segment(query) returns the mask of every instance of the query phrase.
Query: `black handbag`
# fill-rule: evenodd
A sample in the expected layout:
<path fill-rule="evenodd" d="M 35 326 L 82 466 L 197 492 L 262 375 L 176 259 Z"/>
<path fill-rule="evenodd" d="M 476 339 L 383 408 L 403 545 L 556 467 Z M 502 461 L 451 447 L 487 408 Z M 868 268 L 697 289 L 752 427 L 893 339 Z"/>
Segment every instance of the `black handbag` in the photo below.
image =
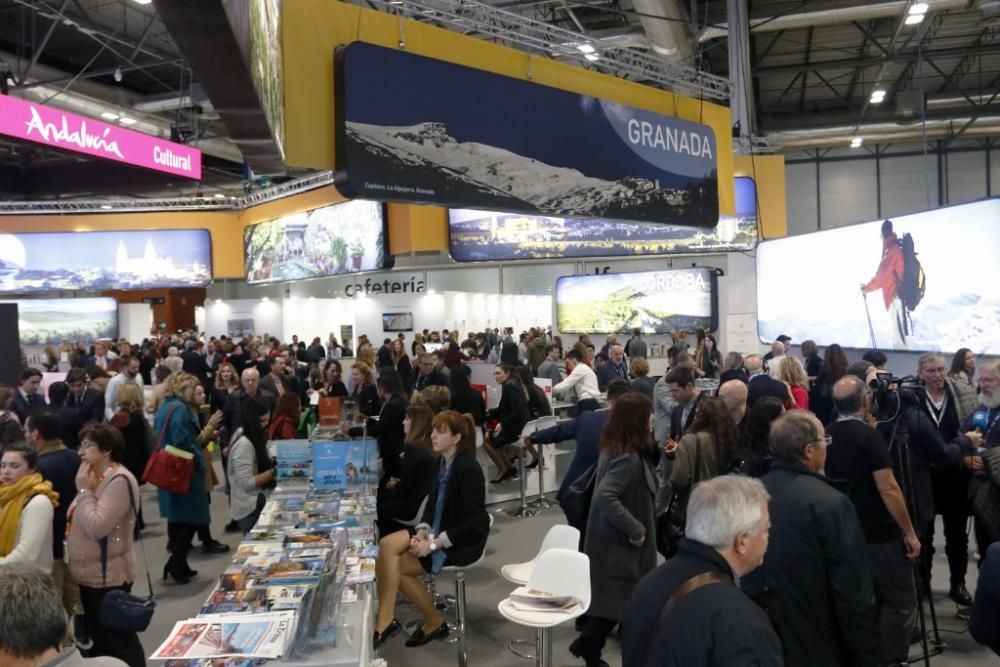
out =
<path fill-rule="evenodd" d="M 116 589 L 106 592 L 102 599 L 98 615 L 98 620 L 102 626 L 120 631 L 137 633 L 144 632 L 150 625 L 156 606 L 148 565 L 146 563 L 146 576 L 149 589 L 149 596 L 145 598 L 133 595 L 126 590 Z M 100 541 L 102 574 L 106 584 L 108 553 L 108 538 L 104 537 Z M 129 492 L 131 509 L 138 520 L 138 510 L 132 488 L 127 478 L 125 479 Z M 138 540 L 145 564 L 146 558 L 141 539 Z"/>
<path fill-rule="evenodd" d="M 558 500 L 560 506 L 566 515 L 569 524 L 575 526 L 585 526 L 588 518 L 596 479 L 596 464 L 590 467 L 569 485 L 566 492 Z"/>

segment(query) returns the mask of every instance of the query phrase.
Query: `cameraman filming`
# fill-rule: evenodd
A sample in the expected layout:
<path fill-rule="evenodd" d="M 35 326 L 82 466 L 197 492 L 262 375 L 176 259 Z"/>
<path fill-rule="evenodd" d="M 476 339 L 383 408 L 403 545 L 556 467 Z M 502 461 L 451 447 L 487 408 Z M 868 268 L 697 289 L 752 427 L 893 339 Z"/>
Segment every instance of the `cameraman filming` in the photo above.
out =
<path fill-rule="evenodd" d="M 913 446 L 911 460 L 918 529 L 924 548 L 921 565 L 923 581 L 929 589 L 932 563 L 935 512 L 942 515 L 950 577 L 949 597 L 956 603 L 963 606 L 971 605 L 972 599 L 965 585 L 968 562 L 968 537 L 966 531 L 967 519 L 971 511 L 969 500 L 969 482 L 973 451 L 982 444 L 982 435 L 970 429 L 962 436 L 958 400 L 947 379 L 945 361 L 938 353 L 925 353 L 918 359 L 918 374 L 924 386 L 914 389 L 919 411 L 913 411 L 909 422 L 910 442 Z M 926 432 L 929 427 L 937 432 L 935 438 Z M 967 465 L 963 465 L 963 454 L 967 456 Z M 927 491 L 933 496 L 928 504 Z"/>
<path fill-rule="evenodd" d="M 837 419 L 825 431 L 833 438 L 828 450 L 825 470 L 829 479 L 847 482 L 846 494 L 852 502 L 860 520 L 867 545 L 868 557 L 874 580 L 880 632 L 880 656 L 887 665 L 906 662 L 916 614 L 916 595 L 911 568 L 906 559 L 919 559 L 921 545 L 911 522 L 902 491 L 897 483 L 888 446 L 883 437 L 867 420 L 871 415 L 872 393 L 863 381 L 852 375 L 847 375 L 836 382 L 833 388 L 834 407 L 838 413 Z"/>

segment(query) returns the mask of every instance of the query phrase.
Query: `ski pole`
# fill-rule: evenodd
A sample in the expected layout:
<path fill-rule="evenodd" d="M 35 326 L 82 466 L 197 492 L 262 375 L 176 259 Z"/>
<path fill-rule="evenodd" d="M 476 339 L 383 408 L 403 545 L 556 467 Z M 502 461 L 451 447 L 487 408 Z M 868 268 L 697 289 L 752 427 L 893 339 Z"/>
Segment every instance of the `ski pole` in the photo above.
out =
<path fill-rule="evenodd" d="M 873 349 L 878 350 L 877 345 L 873 327 L 872 322 L 870 317 L 870 313 L 867 300 L 867 293 L 862 290 L 863 302 L 864 300 L 865 311 Z"/>

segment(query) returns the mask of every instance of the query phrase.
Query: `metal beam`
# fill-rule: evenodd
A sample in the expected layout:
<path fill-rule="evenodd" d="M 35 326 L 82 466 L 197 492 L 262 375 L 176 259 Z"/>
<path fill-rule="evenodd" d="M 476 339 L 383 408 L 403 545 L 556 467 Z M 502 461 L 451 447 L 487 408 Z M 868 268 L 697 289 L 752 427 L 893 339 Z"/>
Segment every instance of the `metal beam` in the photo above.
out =
<path fill-rule="evenodd" d="M 981 54 L 977 51 L 964 56 L 961 60 L 952 70 L 950 74 L 945 77 L 945 81 L 937 92 L 944 92 L 950 83 L 957 90 L 962 90 L 959 86 L 960 81 L 971 69 Z M 992 43 L 1000 33 L 1000 26 L 994 25 L 990 25 L 981 31 L 972 44 L 972 48 L 980 47 L 986 44 Z"/>
<path fill-rule="evenodd" d="M 40 43 L 35 48 L 30 62 L 26 68 L 20 74 L 18 83 L 23 83 L 30 74 L 31 70 L 38 64 L 38 61 L 48 44 L 55 30 L 60 21 L 54 16 L 49 19 L 49 25 L 44 36 Z M 64 0 L 60 8 L 60 12 L 64 11 L 70 0 Z"/>
<path fill-rule="evenodd" d="M 123 73 L 135 70 L 146 70 L 151 68 L 167 66 L 186 66 L 186 61 L 182 59 L 137 63 L 133 65 L 124 65 L 120 67 L 106 68 L 95 70 L 90 70 L 78 75 L 68 75 L 60 78 L 41 80 L 15 85 L 11 90 L 27 89 L 39 86 L 57 85 L 74 80 L 98 78 L 113 75 L 115 71 L 120 69 Z"/>
<path fill-rule="evenodd" d="M 807 71 L 838 69 L 853 69 L 859 67 L 871 67 L 893 62 L 915 62 L 918 58 L 918 54 L 915 50 L 896 53 L 891 56 L 879 56 L 867 58 L 857 58 L 835 59 L 813 62 L 808 66 L 801 63 L 796 63 L 758 67 L 754 72 L 754 76 L 779 73 L 799 73 Z M 924 56 L 940 60 L 965 56 L 972 53 L 979 55 L 991 55 L 1000 53 L 1000 44 L 991 44 L 980 47 L 969 46 L 924 50 Z"/>
<path fill-rule="evenodd" d="M 808 77 L 811 70 L 803 71 L 799 105 L 800 112 L 804 112 L 805 108 L 805 97 Z M 811 52 L 813 41 L 814 31 L 814 27 L 810 26 L 808 29 L 805 53 L 805 64 L 808 66 L 811 58 Z"/>

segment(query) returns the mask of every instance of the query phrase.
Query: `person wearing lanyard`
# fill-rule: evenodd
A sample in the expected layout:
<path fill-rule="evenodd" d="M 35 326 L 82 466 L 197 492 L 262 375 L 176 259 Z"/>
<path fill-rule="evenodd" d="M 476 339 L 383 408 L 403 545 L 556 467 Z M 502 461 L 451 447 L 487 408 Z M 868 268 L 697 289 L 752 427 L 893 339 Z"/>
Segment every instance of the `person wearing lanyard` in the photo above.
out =
<path fill-rule="evenodd" d="M 426 572 L 437 573 L 446 565 L 466 566 L 479 559 L 483 553 L 489 532 L 489 518 L 485 508 L 485 477 L 476 459 L 475 426 L 472 416 L 446 410 L 434 417 L 431 439 L 433 451 L 440 459 L 436 486 L 429 496 L 422 523 L 417 526 L 413 535 L 403 529 L 380 539 L 378 557 L 376 561 L 376 580 L 379 604 L 373 639 L 373 648 L 377 649 L 390 637 L 399 632 L 401 625 L 394 615 L 397 592 L 401 593 L 414 604 L 423 617 L 424 623 L 406 642 L 407 647 L 420 646 L 448 636 L 448 628 L 421 579 Z"/>
<path fill-rule="evenodd" d="M 624 360 L 624 351 L 621 345 L 613 344 L 608 348 L 608 362 L 606 363 L 597 370 L 597 374 L 599 387 L 602 392 L 606 390 L 608 383 L 615 378 L 629 379 L 628 367 Z"/>
<path fill-rule="evenodd" d="M 950 576 L 949 596 L 957 604 L 967 606 L 972 604 L 972 598 L 965 586 L 968 563 L 968 538 L 966 526 L 971 509 L 969 501 L 969 488 L 972 459 L 970 455 L 965 466 L 936 464 L 930 470 L 934 511 L 942 516 L 945 539 L 945 551 L 948 560 Z M 943 357 L 936 353 L 926 353 L 918 359 L 918 374 L 924 385 L 923 391 L 917 391 L 921 410 L 932 422 L 944 442 L 951 443 L 960 437 L 959 403 L 950 384 L 946 380 L 946 367 Z M 926 547 L 922 560 L 922 569 L 925 581 L 929 582 L 933 552 L 934 523 L 932 515 L 921 541 Z M 971 433 L 971 438 L 979 440 L 971 445 L 979 446 L 981 435 Z"/>

